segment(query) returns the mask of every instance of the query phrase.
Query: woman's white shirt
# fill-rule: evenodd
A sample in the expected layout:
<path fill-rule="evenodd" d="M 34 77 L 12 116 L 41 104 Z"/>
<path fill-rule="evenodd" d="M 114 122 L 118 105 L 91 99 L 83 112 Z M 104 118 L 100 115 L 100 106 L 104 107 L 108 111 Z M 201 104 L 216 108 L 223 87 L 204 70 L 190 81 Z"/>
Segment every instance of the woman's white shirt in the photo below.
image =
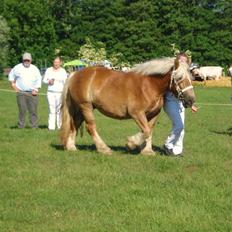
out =
<path fill-rule="evenodd" d="M 62 92 L 63 90 L 64 85 L 67 78 L 67 74 L 65 70 L 66 69 L 61 68 L 57 69 L 57 70 L 52 67 L 50 67 L 46 70 L 45 75 L 43 81 L 44 83 L 48 84 L 50 80 L 54 80 L 54 84 L 52 85 L 48 85 L 48 91 L 51 92 Z"/>

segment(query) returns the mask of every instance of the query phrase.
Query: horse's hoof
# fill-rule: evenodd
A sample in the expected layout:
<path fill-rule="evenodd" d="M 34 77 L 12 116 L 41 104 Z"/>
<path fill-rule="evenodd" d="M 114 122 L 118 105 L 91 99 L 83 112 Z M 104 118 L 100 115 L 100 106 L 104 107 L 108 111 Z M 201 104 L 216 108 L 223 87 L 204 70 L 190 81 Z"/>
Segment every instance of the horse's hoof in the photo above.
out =
<path fill-rule="evenodd" d="M 78 149 L 74 146 L 69 146 L 71 147 L 65 147 L 66 150 L 71 151 L 76 151 Z"/>
<path fill-rule="evenodd" d="M 142 155 L 147 156 L 154 156 L 157 154 L 152 150 L 142 150 L 141 153 Z"/>
<path fill-rule="evenodd" d="M 112 155 L 113 153 L 111 149 L 109 148 L 105 148 L 103 149 L 99 149 L 98 152 L 106 155 Z"/>
<path fill-rule="evenodd" d="M 129 150 L 135 150 L 137 147 L 135 143 L 130 141 L 128 141 L 126 145 L 126 148 Z"/>
<path fill-rule="evenodd" d="M 103 153 L 106 155 L 112 155 L 113 154 L 112 150 L 110 150 Z"/>

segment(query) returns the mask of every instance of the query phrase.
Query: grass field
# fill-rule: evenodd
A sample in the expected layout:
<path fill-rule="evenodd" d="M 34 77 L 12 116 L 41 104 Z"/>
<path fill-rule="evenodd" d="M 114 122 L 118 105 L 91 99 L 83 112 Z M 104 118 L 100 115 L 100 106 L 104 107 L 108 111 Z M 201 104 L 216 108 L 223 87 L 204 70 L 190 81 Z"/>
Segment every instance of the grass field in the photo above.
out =
<path fill-rule="evenodd" d="M 187 109 L 186 116 L 186 128 L 184 158 L 172 158 L 163 156 L 159 151 L 171 127 L 170 122 L 163 112 L 160 117 L 154 132 L 153 144 L 157 155 L 153 157 L 146 157 L 136 154 L 128 154 L 124 147 L 126 137 L 138 131 L 134 121 L 122 121 L 112 120 L 96 113 L 99 132 L 107 143 L 114 150 L 114 155 L 109 157 L 96 152 L 89 135 L 85 132 L 83 138 L 77 138 L 78 152 L 71 152 L 63 151 L 59 145 L 58 132 L 51 132 L 46 129 L 48 112 L 45 96 L 40 96 L 39 108 L 40 126 L 38 130 L 16 128 L 17 116 L 15 93 L 0 91 L 0 232 L 18 232 L 97 231 L 120 231 L 192 231 L 196 232 L 215 231 L 227 232 L 232 231 L 232 107 L 230 100 L 231 88 L 212 88 L 196 87 L 197 101 L 201 103 L 208 103 L 229 104 L 219 106 L 199 104 L 200 108 L 198 114 L 193 114 Z M 7 81 L 0 81 L 0 89 L 9 89 Z"/>

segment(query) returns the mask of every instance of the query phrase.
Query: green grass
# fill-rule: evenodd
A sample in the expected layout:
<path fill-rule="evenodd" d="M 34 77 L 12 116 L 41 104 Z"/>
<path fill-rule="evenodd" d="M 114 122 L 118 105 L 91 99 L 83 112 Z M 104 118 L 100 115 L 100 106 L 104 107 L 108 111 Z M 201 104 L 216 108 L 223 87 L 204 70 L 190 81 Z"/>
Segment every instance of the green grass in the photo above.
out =
<path fill-rule="evenodd" d="M 232 106 L 210 106 L 202 105 L 197 114 L 186 111 L 186 128 L 184 158 L 170 158 L 161 155 L 158 148 L 162 146 L 171 126 L 170 122 L 163 112 L 160 117 L 154 132 L 153 144 L 157 150 L 157 157 L 146 157 L 135 154 L 128 154 L 124 147 L 126 137 L 138 131 L 134 122 L 130 120 L 124 121 L 113 120 L 96 113 L 98 129 L 103 138 L 113 149 L 114 155 L 109 157 L 96 152 L 91 139 L 86 131 L 83 138 L 76 138 L 80 149 L 74 153 L 61 150 L 59 144 L 58 132 L 51 132 L 46 129 L 48 112 L 45 96 L 40 96 L 39 109 L 40 124 L 41 129 L 36 130 L 28 129 L 16 129 L 17 115 L 16 99 L 14 93 L 0 91 L 0 231 L 34 232 L 67 231 L 153 231 L 232 231 L 232 186 L 231 182 L 232 172 Z M 212 88 L 196 87 L 197 101 L 203 103 L 230 103 L 230 88 Z M 8 82 L 0 81 L 0 89 L 9 89 Z"/>

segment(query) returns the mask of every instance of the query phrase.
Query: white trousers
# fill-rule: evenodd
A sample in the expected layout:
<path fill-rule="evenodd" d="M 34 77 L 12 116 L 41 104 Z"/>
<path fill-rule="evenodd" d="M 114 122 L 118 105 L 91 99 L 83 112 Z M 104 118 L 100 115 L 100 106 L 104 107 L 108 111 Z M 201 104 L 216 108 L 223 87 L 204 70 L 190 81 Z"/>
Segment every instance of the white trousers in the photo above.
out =
<path fill-rule="evenodd" d="M 180 101 L 170 92 L 165 93 L 164 110 L 166 112 L 172 123 L 172 129 L 165 142 L 165 146 L 169 149 L 172 149 L 173 153 L 176 154 L 181 154 L 183 150 L 184 130 L 185 110 L 185 109 L 181 101 Z"/>
<path fill-rule="evenodd" d="M 47 92 L 47 97 L 49 109 L 48 127 L 49 130 L 55 130 L 57 124 L 57 128 L 60 129 L 61 125 L 61 110 L 60 112 L 61 104 L 61 94 L 63 93 L 53 92 Z"/>

